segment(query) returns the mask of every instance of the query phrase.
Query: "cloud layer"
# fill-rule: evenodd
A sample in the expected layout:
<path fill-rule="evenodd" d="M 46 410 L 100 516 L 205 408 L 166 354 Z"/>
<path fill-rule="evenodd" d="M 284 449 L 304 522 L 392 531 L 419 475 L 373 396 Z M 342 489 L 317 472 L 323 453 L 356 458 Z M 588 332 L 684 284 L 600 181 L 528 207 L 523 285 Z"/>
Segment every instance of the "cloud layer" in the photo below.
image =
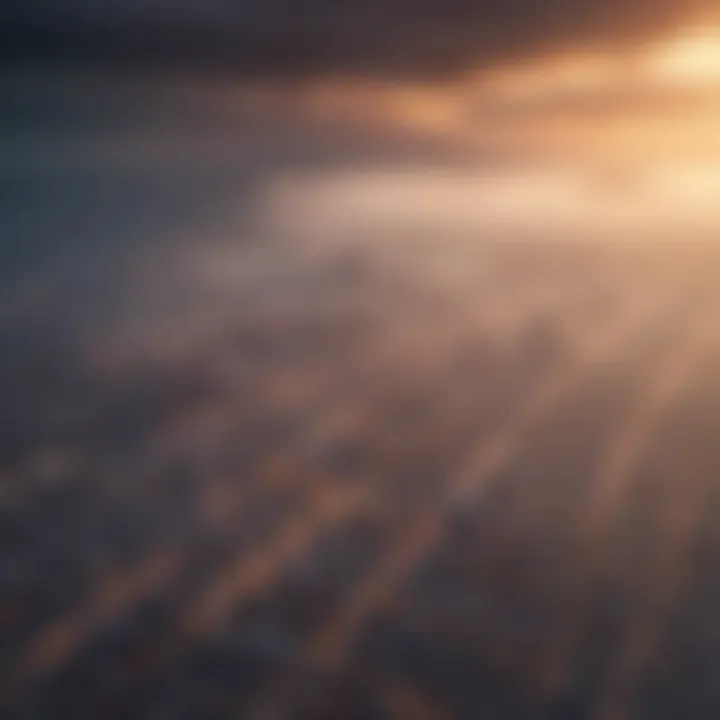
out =
<path fill-rule="evenodd" d="M 42 59 L 61 58 L 128 63 L 134 61 L 196 66 L 205 65 L 261 74 L 284 75 L 311 72 L 371 75 L 433 75 L 459 71 L 494 61 L 565 45 L 580 45 L 635 40 L 672 25 L 685 17 L 709 7 L 709 0 L 522 0 L 400 0 L 215 0 L 196 4 L 183 0 L 133 1 L 121 4 L 106 0 L 82 3 L 77 0 L 20 2 L 15 0 L 0 11 L 2 44 L 6 58 Z"/>

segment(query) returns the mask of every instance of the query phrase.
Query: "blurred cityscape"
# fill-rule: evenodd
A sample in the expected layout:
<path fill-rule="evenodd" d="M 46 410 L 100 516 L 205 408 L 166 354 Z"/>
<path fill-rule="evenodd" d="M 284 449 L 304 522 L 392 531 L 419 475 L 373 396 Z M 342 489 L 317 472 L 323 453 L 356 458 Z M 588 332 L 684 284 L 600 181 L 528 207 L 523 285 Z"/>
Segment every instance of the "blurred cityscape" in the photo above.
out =
<path fill-rule="evenodd" d="M 629 58 L 567 55 L 441 81 L 289 77 L 271 79 L 151 68 L 146 74 L 87 62 L 75 68 L 66 37 L 62 67 L 1 70 L 0 166 L 0 717 L 10 720 L 199 719 L 607 720 L 719 718 L 720 474 L 720 246 L 718 238 L 720 35 L 688 35 Z M 368 68 L 350 53 L 352 72 Z"/>

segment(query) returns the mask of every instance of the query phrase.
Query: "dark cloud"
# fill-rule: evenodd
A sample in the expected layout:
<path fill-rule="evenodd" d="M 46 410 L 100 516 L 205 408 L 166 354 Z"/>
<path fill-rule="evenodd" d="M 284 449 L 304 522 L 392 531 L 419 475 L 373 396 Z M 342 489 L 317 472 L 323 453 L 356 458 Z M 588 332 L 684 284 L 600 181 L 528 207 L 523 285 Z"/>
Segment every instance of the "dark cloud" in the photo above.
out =
<path fill-rule="evenodd" d="M 311 71 L 368 74 L 431 74 L 459 70 L 509 56 L 540 51 L 557 45 L 636 40 L 709 5 L 711 0 L 435 0 L 210 0 L 200 3 L 177 0 L 81 3 L 77 0 L 20 2 L 16 0 L 0 12 L 1 46 L 7 59 L 64 59 L 219 66 L 242 71 L 285 75 Z"/>

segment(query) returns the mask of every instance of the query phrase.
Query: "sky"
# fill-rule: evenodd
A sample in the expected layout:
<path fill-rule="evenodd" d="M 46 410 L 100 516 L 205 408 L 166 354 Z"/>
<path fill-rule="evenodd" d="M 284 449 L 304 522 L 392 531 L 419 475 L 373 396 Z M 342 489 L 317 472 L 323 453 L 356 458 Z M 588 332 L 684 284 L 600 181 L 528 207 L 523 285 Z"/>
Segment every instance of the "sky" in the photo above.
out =
<path fill-rule="evenodd" d="M 192 235 L 199 253 L 210 253 L 208 237 L 286 237 L 350 243 L 422 230 L 446 241 L 448 237 L 557 237 L 618 239 L 717 235 L 716 189 L 720 184 L 720 23 L 703 0 L 679 3 L 667 0 L 423 2 L 338 0 L 334 2 L 139 0 L 117 3 L 106 0 L 9 0 L 0 8 L 0 30 L 12 40 L 0 46 L 15 61 L 56 68 L 64 57 L 76 69 L 139 68 L 143 72 L 70 74 L 67 82 L 46 81 L 23 71 L 3 78 L 5 109 L 0 125 L 0 166 L 20 200 L 10 199 L 5 232 L 19 253 L 35 235 L 44 250 L 77 242 L 83 252 L 114 234 L 141 237 L 136 225 L 152 225 L 152 237 Z M 198 206 L 198 228 L 184 216 Z M 185 73 L 215 67 L 226 72 Z"/>
<path fill-rule="evenodd" d="M 71 59 L 156 62 L 160 64 L 196 66 L 208 65 L 253 73 L 279 75 L 305 73 L 427 77 L 454 74 L 514 58 L 561 49 L 636 43 L 672 29 L 689 18 L 708 16 L 714 4 L 711 0 L 452 0 L 212 0 L 201 2 L 182 0 L 8 0 L 0 11 L 4 53 L 7 58 L 38 60 L 57 58 Z"/>

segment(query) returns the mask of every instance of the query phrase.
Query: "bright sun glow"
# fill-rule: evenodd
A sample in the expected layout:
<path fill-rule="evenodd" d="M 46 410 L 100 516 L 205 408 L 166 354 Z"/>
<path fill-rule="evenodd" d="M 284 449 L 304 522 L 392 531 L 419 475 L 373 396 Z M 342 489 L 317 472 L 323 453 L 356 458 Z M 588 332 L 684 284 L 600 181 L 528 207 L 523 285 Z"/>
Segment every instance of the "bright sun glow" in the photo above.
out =
<path fill-rule="evenodd" d="M 486 93 L 503 102 L 525 101 L 556 95 L 607 91 L 621 87 L 627 88 L 629 83 L 657 83 L 674 86 L 720 86 L 720 25 L 696 27 L 682 32 L 673 38 L 656 42 L 645 49 L 640 55 L 605 52 L 565 55 L 501 69 L 484 76 L 480 83 Z"/>
<path fill-rule="evenodd" d="M 702 29 L 680 37 L 672 41 L 663 43 L 652 52 L 649 58 L 649 68 L 654 75 L 664 80 L 686 83 L 698 83 L 702 84 L 720 82 L 720 29 Z"/>

